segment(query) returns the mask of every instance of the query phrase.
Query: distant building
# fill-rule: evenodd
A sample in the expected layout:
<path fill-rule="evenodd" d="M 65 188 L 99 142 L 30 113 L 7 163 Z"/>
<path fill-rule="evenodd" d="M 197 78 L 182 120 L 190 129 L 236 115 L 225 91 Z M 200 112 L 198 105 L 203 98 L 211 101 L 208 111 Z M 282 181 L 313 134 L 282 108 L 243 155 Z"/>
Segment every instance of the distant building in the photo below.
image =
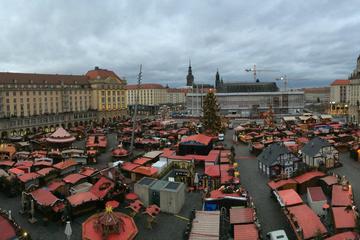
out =
<path fill-rule="evenodd" d="M 139 85 L 139 88 L 137 84 L 131 84 L 126 86 L 127 93 L 127 97 L 128 105 L 134 105 L 137 103 L 140 105 L 145 105 L 152 106 L 156 105 L 165 104 L 167 101 L 167 89 L 163 86 L 161 84 L 149 83 L 145 83 Z"/>
<path fill-rule="evenodd" d="M 222 78 L 220 80 L 220 76 L 219 71 L 217 71 L 215 77 L 215 82 L 216 92 L 221 93 L 244 93 L 265 92 L 274 92 L 279 91 L 279 89 L 276 84 L 275 82 L 258 82 L 260 81 L 254 82 L 233 82 L 225 83 Z"/>
<path fill-rule="evenodd" d="M 351 122 L 360 123 L 360 72 L 360 54 L 357 60 L 357 64 L 355 69 L 349 78 L 350 81 L 349 86 L 350 90 L 349 91 L 350 95 L 349 96 L 349 119 Z"/>
<path fill-rule="evenodd" d="M 186 94 L 188 93 L 189 89 L 172 88 L 168 88 L 167 91 L 167 103 L 173 105 L 181 104 L 184 105 L 186 100 Z"/>
<path fill-rule="evenodd" d="M 319 103 L 325 104 L 329 104 L 330 98 L 330 88 L 328 87 L 320 87 L 316 88 L 305 88 L 303 89 L 305 98 L 305 104 L 321 104 Z"/>
<path fill-rule="evenodd" d="M 186 83 L 187 81 L 186 85 L 189 86 L 193 86 L 194 82 L 194 77 L 192 73 L 192 71 L 191 62 L 189 62 L 188 73 L 186 79 L 187 80 Z"/>
<path fill-rule="evenodd" d="M 56 127 L 62 125 L 67 128 L 79 125 L 85 125 L 95 121 L 111 120 L 114 118 L 124 117 L 127 113 L 127 104 L 125 94 L 125 89 L 126 81 L 122 79 L 112 71 L 95 67 L 95 69 L 89 71 L 84 75 L 46 74 L 24 73 L 16 73 L 6 72 L 0 73 L 0 122 L 1 136 L 4 137 L 10 135 L 14 136 L 23 135 L 44 131 L 54 131 Z"/>
<path fill-rule="evenodd" d="M 275 114 L 298 114 L 303 112 L 304 106 L 304 93 L 300 91 L 291 91 L 283 92 L 277 91 L 279 92 L 258 92 L 222 93 L 215 93 L 218 102 L 220 106 L 220 113 L 224 115 L 230 115 L 247 118 L 258 118 L 261 112 L 265 112 L 269 110 L 270 104 Z M 196 116 L 202 115 L 202 105 L 206 93 L 188 93 L 186 97 L 186 107 L 189 113 Z"/>
<path fill-rule="evenodd" d="M 350 94 L 350 80 L 342 80 L 338 79 L 333 82 L 330 87 L 330 114 L 335 115 L 347 115 L 348 113 L 348 109 Z"/>

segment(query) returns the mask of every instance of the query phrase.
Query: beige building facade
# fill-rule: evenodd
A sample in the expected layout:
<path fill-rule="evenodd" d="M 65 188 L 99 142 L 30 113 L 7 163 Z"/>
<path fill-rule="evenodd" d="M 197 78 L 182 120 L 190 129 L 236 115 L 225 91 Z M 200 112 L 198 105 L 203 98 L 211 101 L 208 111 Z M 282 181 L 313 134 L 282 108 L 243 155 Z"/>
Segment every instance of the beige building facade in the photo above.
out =
<path fill-rule="evenodd" d="M 132 85 L 128 85 L 126 86 L 127 94 L 127 99 L 128 105 L 134 105 L 137 103 L 140 105 L 152 106 L 156 106 L 167 103 L 167 88 L 159 84 L 154 84 L 151 83 L 147 84 L 140 84 L 140 86 L 136 85 L 137 84 Z"/>
<path fill-rule="evenodd" d="M 357 59 L 357 64 L 349 79 L 350 80 L 349 85 L 349 110 L 348 117 L 349 121 L 352 122 L 359 124 L 360 122 L 360 55 Z"/>
<path fill-rule="evenodd" d="M 350 80 L 342 80 L 338 79 L 333 82 L 330 87 L 330 114 L 335 115 L 347 115 L 348 113 L 349 104 L 350 98 L 349 100 L 350 94 Z"/>
<path fill-rule="evenodd" d="M 11 135 L 15 136 L 38 132 L 39 130 L 52 131 L 57 126 L 61 125 L 68 127 L 104 120 L 108 120 L 114 117 L 122 117 L 126 115 L 127 111 L 127 105 L 125 89 L 126 82 L 122 80 L 113 72 L 105 69 L 96 68 L 83 75 L 36 74 L 28 73 L 0 73 L 0 131 L 2 136 Z M 101 95 L 105 93 L 105 99 Z"/>

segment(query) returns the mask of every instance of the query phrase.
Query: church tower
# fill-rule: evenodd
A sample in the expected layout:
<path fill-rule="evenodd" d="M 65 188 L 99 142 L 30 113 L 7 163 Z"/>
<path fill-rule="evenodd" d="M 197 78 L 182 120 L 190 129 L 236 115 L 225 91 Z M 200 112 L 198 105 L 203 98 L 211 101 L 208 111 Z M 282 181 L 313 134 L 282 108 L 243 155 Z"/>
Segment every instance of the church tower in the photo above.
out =
<path fill-rule="evenodd" d="M 187 82 L 187 84 L 185 85 L 189 86 L 193 86 L 194 82 L 194 77 L 192 73 L 191 61 L 189 60 L 188 74 L 186 78 Z"/>
<path fill-rule="evenodd" d="M 220 77 L 218 69 L 217 70 L 215 78 L 215 88 L 218 89 L 219 89 L 221 84 L 220 79 Z"/>

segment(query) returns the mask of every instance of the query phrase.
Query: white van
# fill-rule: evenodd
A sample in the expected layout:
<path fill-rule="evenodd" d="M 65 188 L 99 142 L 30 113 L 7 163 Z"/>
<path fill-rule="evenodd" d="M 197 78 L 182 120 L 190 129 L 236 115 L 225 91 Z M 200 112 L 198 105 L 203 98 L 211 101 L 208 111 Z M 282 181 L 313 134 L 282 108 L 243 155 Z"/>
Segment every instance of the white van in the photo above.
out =
<path fill-rule="evenodd" d="M 266 235 L 268 240 L 289 240 L 284 230 L 278 230 L 274 231 L 267 233 L 267 235 Z"/>

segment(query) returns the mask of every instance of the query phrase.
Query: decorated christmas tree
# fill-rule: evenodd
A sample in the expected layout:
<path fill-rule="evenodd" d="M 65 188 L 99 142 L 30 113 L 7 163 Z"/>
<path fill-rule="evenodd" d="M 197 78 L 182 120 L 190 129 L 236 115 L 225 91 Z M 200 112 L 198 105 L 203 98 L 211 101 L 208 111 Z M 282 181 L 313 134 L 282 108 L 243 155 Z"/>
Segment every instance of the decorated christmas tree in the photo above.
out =
<path fill-rule="evenodd" d="M 205 96 L 203 104 L 203 112 L 202 123 L 204 130 L 213 134 L 216 134 L 220 132 L 222 127 L 221 122 L 221 118 L 219 114 L 219 109 L 220 111 L 219 105 L 217 102 L 217 100 L 213 90 L 210 90 L 206 96 Z"/>

